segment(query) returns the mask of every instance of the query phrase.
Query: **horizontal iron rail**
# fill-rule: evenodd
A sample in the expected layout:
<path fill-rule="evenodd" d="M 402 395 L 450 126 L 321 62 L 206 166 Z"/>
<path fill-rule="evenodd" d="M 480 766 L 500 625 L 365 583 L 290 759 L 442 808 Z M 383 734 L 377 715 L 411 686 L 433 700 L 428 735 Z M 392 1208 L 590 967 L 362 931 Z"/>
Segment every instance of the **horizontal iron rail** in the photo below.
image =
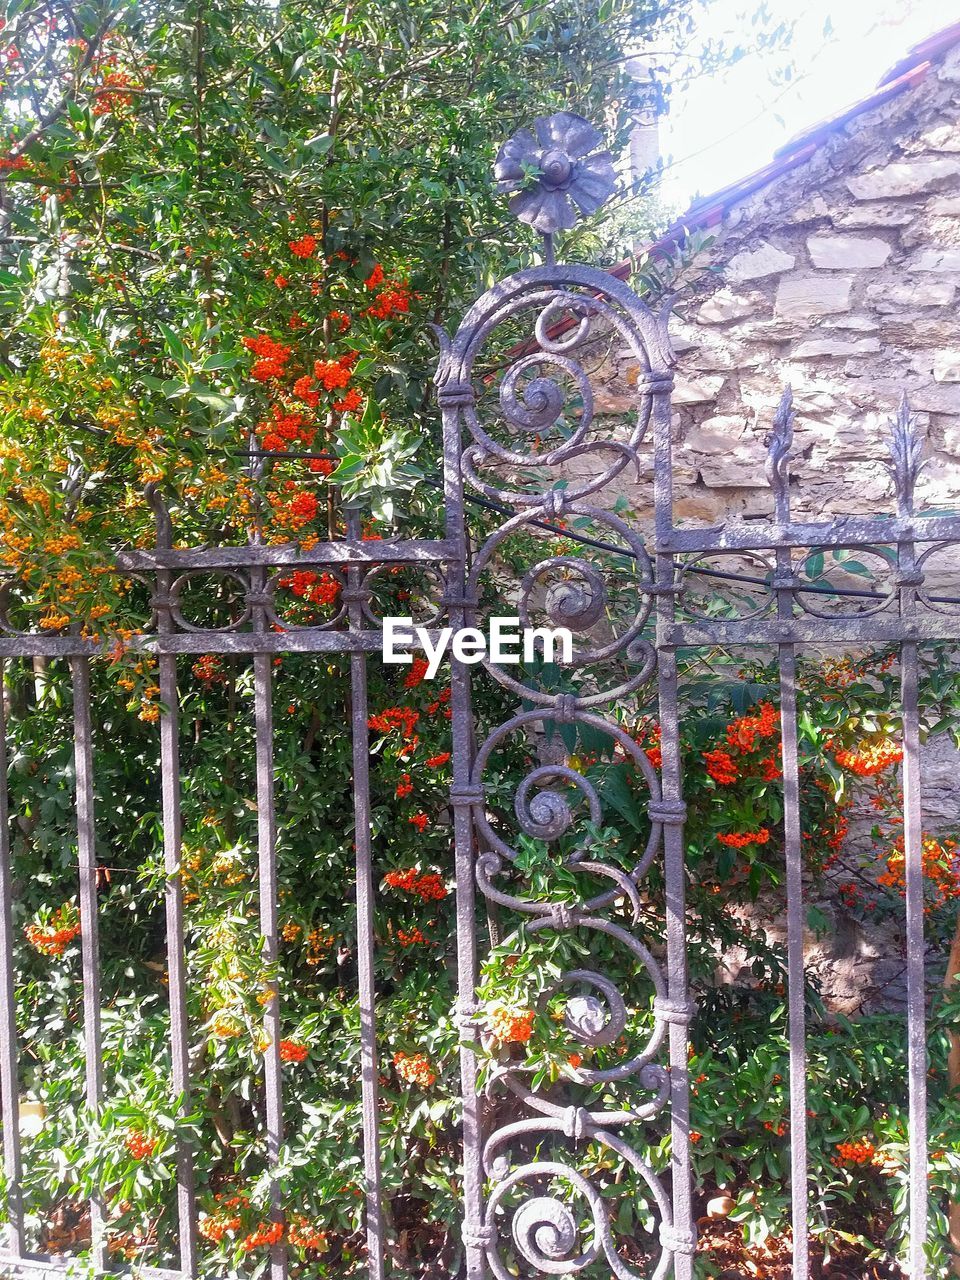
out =
<path fill-rule="evenodd" d="M 0 1276 L 33 1277 L 63 1277 L 79 1275 L 78 1259 L 70 1255 L 57 1256 L 32 1254 L 19 1255 L 4 1249 L 0 1254 Z M 178 1270 L 133 1264 L 120 1270 L 96 1271 L 92 1274 L 116 1280 L 127 1278 L 138 1280 L 189 1280 L 185 1273 Z M 84 1275 L 90 1274 L 89 1270 L 83 1270 Z"/>
<path fill-rule="evenodd" d="M 960 632 L 960 616 L 932 615 L 906 620 L 895 617 L 878 617 L 794 618 L 788 621 L 754 619 L 734 621 L 714 620 L 661 625 L 658 629 L 657 647 L 709 647 L 723 645 L 776 645 L 788 642 L 816 645 L 826 644 L 893 643 L 905 640 L 930 641 L 957 640 Z"/>
<path fill-rule="evenodd" d="M 307 550 L 295 544 L 263 544 L 197 548 L 193 549 L 163 548 L 153 550 L 133 549 L 118 552 L 116 559 L 119 568 L 132 571 L 165 568 L 186 571 L 267 567 L 363 564 L 396 564 L 408 562 L 443 562 L 459 558 L 460 553 L 452 541 L 436 539 L 410 539 L 393 542 L 379 539 L 364 541 L 322 541 Z"/>
<path fill-rule="evenodd" d="M 787 621 L 754 618 L 737 620 L 712 619 L 658 624 L 657 643 L 659 647 L 694 647 L 739 644 L 775 645 L 790 641 L 800 644 L 894 643 L 905 639 L 923 641 L 957 640 L 960 629 L 960 615 L 930 613 L 906 621 L 894 616 L 796 617 Z M 382 630 L 367 630 L 258 632 L 252 631 L 210 631 L 167 634 L 133 634 L 126 643 L 130 650 L 152 654 L 207 654 L 250 656 L 260 653 L 283 654 L 380 653 L 383 642 Z M 103 643 L 77 636 L 51 636 L 38 634 L 0 637 L 0 659 L 26 657 L 66 658 L 76 656 L 96 656 L 103 653 Z M 441 633 L 433 627 L 423 629 L 433 645 Z"/>
<path fill-rule="evenodd" d="M 960 516 L 917 516 L 910 517 L 840 517 L 828 522 L 791 523 L 755 522 L 708 528 L 681 528 L 659 537 L 656 550 L 670 554 L 745 551 L 769 551 L 781 547 L 807 547 L 818 550 L 853 547 L 888 546 L 906 542 L 960 542 Z"/>
<path fill-rule="evenodd" d="M 358 631 L 288 631 L 284 632 L 222 631 L 189 632 L 170 634 L 134 634 L 125 643 L 129 649 L 153 654 L 196 654 L 207 653 L 248 655 L 260 653 L 325 653 L 380 652 L 382 645 L 382 630 Z M 103 643 L 77 636 L 46 636 L 37 634 L 0 637 L 0 657 L 64 657 L 82 655 L 95 656 L 104 652 Z M 429 632 L 434 639 L 438 633 Z"/>

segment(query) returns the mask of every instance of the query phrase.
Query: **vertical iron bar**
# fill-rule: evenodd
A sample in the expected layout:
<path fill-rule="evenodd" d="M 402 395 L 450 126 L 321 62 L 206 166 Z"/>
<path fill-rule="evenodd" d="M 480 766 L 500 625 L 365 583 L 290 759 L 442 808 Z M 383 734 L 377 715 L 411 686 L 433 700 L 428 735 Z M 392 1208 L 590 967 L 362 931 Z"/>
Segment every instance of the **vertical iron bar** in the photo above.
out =
<path fill-rule="evenodd" d="M 689 1033 L 686 1021 L 670 1021 L 668 1033 L 670 1072 L 672 1173 L 674 1268 L 675 1280 L 692 1280 L 695 1244 L 692 1207 L 692 1174 L 690 1148 L 689 1081 L 688 1059 Z M 669 823 L 663 831 L 667 949 L 667 979 L 669 1000 L 678 1007 L 689 1001 L 685 937 L 685 866 L 684 829 L 682 823 Z M 661 782 L 664 806 L 682 804 L 679 740 L 678 672 L 675 650 L 662 648 L 659 653 L 659 704 L 661 723 Z M 672 610 L 672 601 L 661 596 L 658 608 L 665 602 Z"/>
<path fill-rule="evenodd" d="M 162 807 L 165 883 L 166 944 L 170 1014 L 172 1086 L 177 1099 L 178 1116 L 182 1119 L 189 1113 L 189 1027 L 187 1009 L 186 955 L 181 872 L 182 839 L 177 664 L 176 655 L 162 653 L 159 658 L 160 699 L 163 706 L 160 723 Z M 194 1160 L 190 1142 L 182 1131 L 177 1133 L 177 1204 L 179 1231 L 180 1268 L 186 1278 L 197 1275 L 197 1249 Z M 172 578 L 169 571 L 160 569 L 157 573 L 158 631 L 163 635 L 173 630 L 168 604 Z"/>
<path fill-rule="evenodd" d="M 809 1269 L 808 1177 L 804 936 L 803 855 L 800 800 L 796 646 L 790 641 L 778 645 L 778 658 L 783 786 L 787 916 L 787 986 L 789 1063 L 792 1253 L 793 1273 L 797 1280 L 807 1280 Z M 775 418 L 767 472 L 773 484 L 776 522 L 783 527 L 791 522 L 790 465 L 794 418 L 791 389 L 786 389 Z M 775 592 L 778 615 L 787 636 L 794 611 L 793 578 L 793 553 L 789 547 L 777 548 Z"/>
<path fill-rule="evenodd" d="M 482 1121 L 477 1082 L 477 1059 L 472 1045 L 479 1034 L 475 1023 L 477 972 L 476 904 L 473 825 L 469 799 L 472 741 L 469 675 L 463 664 L 451 659 L 452 769 L 452 799 L 454 822 L 457 935 L 458 1018 L 461 1049 L 460 1056 L 463 1127 L 464 1237 L 466 1280 L 483 1280 L 487 1273 L 483 1244 L 484 1230 L 483 1172 L 481 1159 Z M 455 629 L 464 625 L 463 609 L 450 609 L 447 623 Z M 456 591 L 456 582 L 447 582 Z"/>
<path fill-rule="evenodd" d="M 919 668 L 918 647 L 916 641 L 904 641 L 901 646 L 901 666 L 903 733 L 903 802 L 906 905 L 908 1009 L 909 1145 L 910 1164 L 909 1179 L 909 1273 L 912 1280 L 924 1280 L 927 1274 L 925 1247 L 928 1209 L 927 1167 L 927 1068 L 925 994 L 924 887 L 922 861 L 922 827 L 919 725 Z"/>
<path fill-rule="evenodd" d="M 71 661 L 73 682 L 76 809 L 78 828 L 78 862 L 83 985 L 84 1043 L 86 1102 L 94 1122 L 98 1123 L 103 1094 L 97 884 L 93 779 L 93 746 L 91 716 L 90 659 L 76 656 Z M 106 1268 L 107 1257 L 104 1235 L 104 1212 L 101 1196 L 94 1194 L 90 1202 L 92 1253 L 95 1266 L 102 1270 Z"/>
<path fill-rule="evenodd" d="M 901 707 L 903 726 L 903 820 L 906 893 L 907 981 L 907 1029 L 909 1185 L 909 1274 L 912 1280 L 924 1280 L 927 1275 L 926 1244 L 928 1222 L 927 1149 L 927 1071 L 924 910 L 924 881 L 922 857 L 922 800 L 920 770 L 919 652 L 916 639 L 917 589 L 922 581 L 913 540 L 900 541 L 897 548 L 897 577 L 899 612 L 905 637 L 900 646 L 901 678 Z M 922 465 L 922 443 L 904 393 L 890 430 L 890 471 L 893 480 L 899 518 L 909 521 L 914 513 L 916 484 Z"/>
<path fill-rule="evenodd" d="M 277 969 L 279 957 L 278 889 L 274 784 L 272 687 L 272 656 L 268 653 L 255 653 L 254 659 L 255 734 L 256 738 L 256 789 L 258 824 L 258 862 L 259 918 L 263 962 L 268 972 L 266 987 L 269 996 L 264 1009 L 264 1029 L 267 1042 L 264 1051 L 266 1150 L 268 1164 L 272 1171 L 279 1164 L 283 1135 L 282 1083 L 281 1079 L 279 986 Z M 271 1246 L 270 1280 L 286 1280 L 288 1265 L 286 1244 L 282 1240 Z M 283 1222 L 282 1191 L 275 1178 L 271 1184 L 271 1222 Z M 252 594 L 262 596 L 265 589 L 265 570 L 252 571 Z M 257 630 L 265 627 L 265 611 L 258 605 L 253 612 Z"/>
<path fill-rule="evenodd" d="M 668 996 L 675 1009 L 689 1006 L 685 927 L 685 846 L 683 818 L 684 808 L 679 736 L 679 692 L 676 648 L 658 645 L 658 687 L 661 734 L 661 784 L 664 810 L 673 809 L 678 818 L 663 827 Z M 671 1236 L 675 1280 L 692 1280 L 696 1242 L 692 1206 L 692 1175 L 690 1141 L 689 1029 L 687 1019 L 679 1018 L 669 1022 L 668 1045 L 670 1068 L 672 1206 L 673 1218 Z M 658 549 L 655 557 L 657 626 L 669 627 L 675 620 L 676 569 L 673 555 L 661 549 L 669 546 L 673 527 L 673 503 L 670 393 L 658 392 L 653 397 L 655 523 Z"/>
<path fill-rule="evenodd" d="M 7 1183 L 6 1206 L 8 1225 L 6 1234 L 9 1248 L 19 1257 L 26 1249 L 22 1188 L 22 1160 L 19 1127 L 19 1091 L 13 943 L 13 877 L 10 841 L 5 686 L 6 663 L 0 661 L 0 1094 L 2 1098 L 2 1118 L 4 1171 Z"/>
<path fill-rule="evenodd" d="M 804 905 L 803 901 L 796 679 L 796 649 L 791 643 L 778 646 L 782 752 L 787 911 L 787 952 L 792 1238 L 793 1275 L 799 1280 L 806 1280 L 809 1267 L 807 1117 L 805 1027 Z M 788 563 L 791 553 L 785 552 Z M 789 596 L 790 592 L 777 592 Z"/>
<path fill-rule="evenodd" d="M 483 1280 L 487 1274 L 484 1240 L 489 1233 L 484 1224 L 484 1178 L 482 1166 L 482 1116 L 477 1084 L 477 1060 L 473 1046 L 479 1034 L 475 1020 L 478 965 L 472 783 L 473 737 L 469 667 L 451 657 L 451 703 L 452 761 L 451 802 L 454 832 L 457 932 L 457 1022 L 459 1027 L 463 1142 L 463 1236 L 466 1280 Z M 463 484 L 460 466 L 460 414 L 457 395 L 449 398 L 442 372 L 437 375 L 438 400 L 442 408 L 444 471 L 445 536 L 459 550 L 459 559 L 447 563 L 446 593 L 447 625 L 456 631 L 468 622 L 465 601 L 467 537 L 463 501 Z"/>
<path fill-rule="evenodd" d="M 351 712 L 352 716 L 358 975 L 361 1045 L 361 1076 L 368 1273 L 370 1280 L 384 1280 L 384 1222 L 382 1194 L 380 1127 L 378 1109 L 378 1075 L 375 976 L 375 888 L 373 872 L 370 811 L 367 670 L 366 655 L 360 652 L 351 653 Z M 362 573 L 359 565 L 349 564 L 347 571 L 347 602 L 349 627 L 358 631 L 364 627 Z M 358 542 L 361 536 L 360 511 L 355 505 L 346 505 L 347 539 Z"/>

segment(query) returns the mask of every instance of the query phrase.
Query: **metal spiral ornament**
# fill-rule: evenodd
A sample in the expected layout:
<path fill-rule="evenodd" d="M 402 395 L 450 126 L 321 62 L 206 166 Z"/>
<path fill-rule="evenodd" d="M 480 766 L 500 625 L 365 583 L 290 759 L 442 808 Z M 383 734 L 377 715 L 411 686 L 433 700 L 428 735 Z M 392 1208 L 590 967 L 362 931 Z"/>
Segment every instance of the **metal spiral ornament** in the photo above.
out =
<path fill-rule="evenodd" d="M 498 156 L 498 178 L 514 195 L 514 210 L 546 237 L 547 265 L 520 272 L 498 283 L 472 306 L 452 339 L 443 338 L 436 381 L 446 429 L 466 435 L 458 472 L 463 483 L 513 511 L 478 547 L 465 586 L 465 620 L 479 623 L 476 604 L 491 581 L 502 598 L 511 540 L 562 538 L 563 521 L 590 529 L 597 550 L 531 556 L 516 583 L 514 608 L 522 627 L 565 627 L 574 639 L 572 654 L 554 660 L 561 686 L 540 683 L 537 672 L 484 661 L 488 674 L 521 699 L 525 708 L 490 730 L 475 748 L 469 775 L 460 785 L 476 842 L 472 869 L 480 895 L 502 911 L 508 952 L 555 933 L 575 935 L 580 953 L 615 947 L 630 978 L 630 993 L 596 965 L 569 966 L 541 989 L 540 1008 L 559 1000 L 565 1034 L 590 1057 L 568 1065 L 550 1089 L 534 1088 L 524 1051 L 497 1043 L 475 1005 L 463 1026 L 495 1055 L 485 1088 L 493 1096 L 506 1090 L 521 1104 L 520 1116 L 482 1136 L 482 1163 L 489 1189 L 468 1201 L 465 1239 L 469 1280 L 490 1272 L 499 1280 L 578 1274 L 597 1262 L 619 1280 L 642 1280 L 617 1243 L 609 1202 L 579 1164 L 587 1142 L 606 1148 L 644 1185 L 660 1219 L 644 1280 L 660 1280 L 679 1258 L 677 1277 L 684 1280 L 686 1223 L 674 1228 L 670 1197 L 660 1177 L 628 1143 L 629 1125 L 662 1121 L 683 1082 L 686 1051 L 670 1032 L 687 1013 L 657 958 L 637 933 L 644 911 L 644 879 L 661 852 L 664 827 L 679 820 L 682 805 L 664 800 L 657 770 L 641 746 L 609 714 L 615 700 L 647 690 L 657 675 L 656 653 L 646 632 L 662 584 L 641 537 L 601 496 L 619 476 L 641 473 L 641 452 L 652 423 L 668 433 L 672 354 L 663 315 L 652 313 L 623 282 L 587 266 L 553 266 L 553 235 L 605 194 L 606 160 L 592 156 L 600 136 L 581 118 L 562 113 L 515 135 Z M 596 834 L 617 817 L 579 759 L 541 758 L 526 769 L 510 804 L 486 802 L 490 780 L 503 774 L 497 759 L 515 738 L 535 757 L 543 744 L 570 741 L 570 733 L 608 742 L 609 757 L 629 765 L 649 829 L 629 868 L 611 859 Z M 589 345 L 598 334 L 621 343 L 638 367 L 636 411 L 625 435 L 613 440 L 598 430 L 597 402 L 588 370 L 598 363 Z M 496 382 L 484 370 L 497 367 L 497 331 L 515 336 L 518 319 L 532 335 Z M 523 870 L 530 840 L 541 844 L 536 877 Z M 622 668 L 614 682 L 597 665 L 615 662 Z M 672 1071 L 661 1059 L 670 1038 Z"/>
<path fill-rule="evenodd" d="M 512 1235 L 519 1251 L 529 1262 L 555 1274 L 569 1273 L 581 1269 L 596 1257 L 596 1248 L 579 1256 L 572 1257 L 579 1244 L 579 1234 L 572 1213 L 567 1205 L 552 1197 L 538 1196 L 524 1202 L 513 1215 Z"/>

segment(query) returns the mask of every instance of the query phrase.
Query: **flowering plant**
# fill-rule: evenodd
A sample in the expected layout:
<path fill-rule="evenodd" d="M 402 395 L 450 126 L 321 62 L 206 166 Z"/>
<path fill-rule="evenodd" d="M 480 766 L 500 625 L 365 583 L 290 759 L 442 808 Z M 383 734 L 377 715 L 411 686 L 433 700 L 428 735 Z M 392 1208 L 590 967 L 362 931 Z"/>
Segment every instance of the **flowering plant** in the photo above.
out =
<path fill-rule="evenodd" d="M 177 1270 L 176 1148 L 185 1139 L 195 1155 L 201 1275 L 263 1276 L 274 1244 L 287 1244 L 294 1278 L 365 1275 L 353 790 L 347 662 L 287 654 L 274 665 L 280 938 L 276 964 L 260 944 L 252 671 L 235 655 L 200 654 L 179 660 L 184 896 L 191 1089 L 185 1113 L 171 1086 L 156 662 L 127 646 L 153 609 L 142 583 L 119 568 L 116 550 L 154 545 L 157 494 L 171 511 L 178 544 L 264 541 L 308 549 L 343 530 L 340 495 L 372 497 L 385 517 L 399 489 L 414 532 L 436 533 L 436 504 L 417 476 L 416 447 L 435 427 L 422 328 L 463 311 L 478 285 L 533 257 L 489 190 L 490 155 L 504 128 L 575 100 L 625 138 L 631 109 L 621 52 L 661 21 L 684 23 L 685 4 L 638 8 L 625 0 L 499 6 L 455 0 L 313 6 L 308 23 L 290 4 L 173 1 L 115 8 L 6 5 L 0 294 L 10 316 L 0 361 L 0 604 L 6 623 L 98 638 L 107 658 L 92 667 L 104 1103 L 94 1117 L 85 1106 L 81 943 L 92 922 L 78 914 L 70 682 L 63 662 L 5 663 L 25 1213 L 28 1245 L 80 1265 L 91 1244 L 89 1196 L 102 1203 L 110 1261 Z M 695 1146 L 701 1188 L 726 1191 L 752 1241 L 772 1240 L 783 1231 L 782 947 L 756 912 L 781 904 L 782 848 L 776 688 L 768 670 L 750 665 L 687 675 L 684 756 L 688 779 L 692 974 L 705 1013 L 695 1033 Z M 396 1267 L 421 1276 L 458 1273 L 463 1202 L 450 820 L 450 687 L 371 666 L 368 742 L 372 771 L 379 1110 L 387 1232 Z M 869 657 L 840 668 L 805 666 L 802 757 L 808 878 L 837 887 L 815 910 L 843 922 L 900 910 L 904 863 L 895 826 L 898 734 L 889 669 Z M 861 1273 L 902 1205 L 903 1131 L 891 1022 L 842 1023 L 817 1007 L 811 1141 L 817 1150 L 818 1234 L 828 1247 L 855 1236 Z M 477 1014 L 487 1080 L 506 1068 L 590 1102 L 590 1066 L 616 1064 L 650 1026 L 649 987 L 613 946 L 590 952 L 630 1005 L 620 1035 L 585 1045 L 597 1009 L 559 980 L 584 959 L 576 935 L 507 937 L 493 906 L 474 926 L 493 941 Z M 586 833 L 612 866 L 629 870 L 649 831 L 640 771 L 603 741 L 564 725 L 559 745 L 595 786 L 606 812 Z M 572 832 L 556 849 L 530 837 L 510 873 L 546 903 L 573 901 L 587 880 Z M 627 1166 L 593 1142 L 582 1151 L 642 1269 L 641 1242 L 655 1209 Z M 292 624 L 329 620 L 343 599 L 339 575 L 298 566 L 277 582 L 282 617 Z M 264 1068 L 275 1002 L 286 1120 L 276 1214 L 267 1159 Z M 950 833 L 928 832 L 925 860 L 933 937 L 949 932 L 955 881 Z M 542 139 L 569 149 L 541 163 L 555 191 L 534 210 L 559 213 L 610 185 L 605 162 L 575 191 L 573 139 Z M 538 743 L 518 741 L 500 755 L 487 792 L 495 822 L 508 825 L 519 780 L 537 763 Z M 957 1126 L 952 1100 L 937 1097 L 931 1187 L 956 1198 Z M 182 586 L 181 608 L 199 624 L 230 625 L 242 604 L 225 582 Z M 659 949 L 663 884 L 654 864 L 628 924 Z M 930 722 L 955 715 L 956 682 L 943 662 L 924 683 Z M 658 768 L 655 708 L 627 702 L 621 721 Z M 437 594 L 415 571 L 382 576 L 378 597 L 413 603 Z M 877 799 L 867 865 L 852 860 L 854 801 Z M 479 720 L 503 721 L 513 701 L 477 681 Z M 954 989 L 931 1055 L 938 1074 L 957 1009 Z M 669 1146 L 640 1132 L 643 1159 L 665 1170 Z M 744 957 L 735 981 L 717 983 L 718 949 Z M 632 1106 L 631 1086 L 614 1082 L 609 1093 Z"/>

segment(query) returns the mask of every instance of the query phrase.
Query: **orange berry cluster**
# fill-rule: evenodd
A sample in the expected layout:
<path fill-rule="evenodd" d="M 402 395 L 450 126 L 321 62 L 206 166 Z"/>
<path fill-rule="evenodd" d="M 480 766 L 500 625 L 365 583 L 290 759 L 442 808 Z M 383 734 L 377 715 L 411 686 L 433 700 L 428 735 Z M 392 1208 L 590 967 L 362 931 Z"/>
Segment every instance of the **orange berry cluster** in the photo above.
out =
<path fill-rule="evenodd" d="M 438 901 L 448 897 L 448 891 L 437 873 L 426 873 L 420 876 L 414 867 L 403 871 L 393 871 L 386 873 L 385 882 L 391 887 L 399 889 L 419 897 L 424 901 Z"/>
<path fill-rule="evenodd" d="M 404 681 L 404 688 L 411 689 L 416 687 L 422 682 L 426 675 L 428 668 L 428 664 L 426 660 L 422 658 L 416 658 L 412 661 L 410 670 L 407 674 Z"/>
<path fill-rule="evenodd" d="M 93 108 L 93 116 L 113 114 L 121 115 L 124 109 L 133 103 L 133 91 L 140 91 L 144 86 L 136 81 L 125 71 L 119 70 L 105 73 L 102 78 L 102 87 L 98 92 L 97 100 Z"/>
<path fill-rule="evenodd" d="M 836 1144 L 837 1155 L 833 1156 L 831 1162 L 838 1167 L 844 1165 L 862 1165 L 873 1164 L 877 1162 L 877 1153 L 873 1144 L 867 1140 L 855 1142 L 849 1142 Z"/>
<path fill-rule="evenodd" d="M 728 724 L 726 730 L 726 747 L 703 753 L 709 776 L 721 786 L 730 787 L 735 783 L 746 763 L 742 758 L 753 754 L 762 742 L 776 738 L 780 729 L 780 719 L 773 703 L 758 703 L 756 716 L 739 716 Z M 776 752 L 759 761 L 760 775 L 764 782 L 772 782 L 782 775 Z"/>
<path fill-rule="evenodd" d="M 823 682 L 829 686 L 842 689 L 858 680 L 874 674 L 887 674 L 893 666 L 896 658 L 896 652 L 892 651 L 877 664 L 875 655 L 856 663 L 849 655 L 839 659 L 828 659 L 823 663 L 822 672 Z"/>
<path fill-rule="evenodd" d="M 243 1028 L 240 1020 L 236 1015 L 220 1013 L 213 1020 L 211 1027 L 212 1034 L 219 1039 L 230 1039 L 242 1035 Z"/>
<path fill-rule="evenodd" d="M 298 491 L 295 481 L 286 481 L 283 487 L 285 493 L 292 496 L 283 497 L 279 494 L 271 495 L 269 499 L 272 509 L 273 522 L 281 531 L 298 532 L 315 519 L 319 508 L 317 495 L 308 491 Z"/>
<path fill-rule="evenodd" d="M 317 409 L 323 391 L 340 390 L 346 388 L 360 354 L 355 351 L 349 351 L 336 358 L 314 361 L 312 374 L 303 374 L 294 381 L 291 393 L 311 409 Z M 334 402 L 333 408 L 339 411 L 358 409 L 363 402 L 361 394 L 354 388 L 346 396 Z"/>
<path fill-rule="evenodd" d="M 301 1215 L 295 1215 L 286 1227 L 283 1222 L 259 1222 L 254 1230 L 244 1237 L 240 1246 L 247 1254 L 260 1247 L 271 1247 L 285 1238 L 296 1248 L 322 1251 L 326 1250 L 326 1234 Z M 246 1195 L 240 1193 L 228 1196 L 221 1193 L 216 1196 L 218 1206 L 215 1212 L 202 1217 L 198 1227 L 200 1235 L 212 1243 L 219 1244 L 228 1236 L 241 1231 L 243 1227 L 243 1210 L 248 1209 L 250 1202 Z"/>
<path fill-rule="evenodd" d="M 662 768 L 662 729 L 659 723 L 651 723 L 645 726 L 644 732 L 639 735 L 636 740 L 643 749 L 652 766 L 658 769 Z"/>
<path fill-rule="evenodd" d="M 225 1235 L 239 1230 L 242 1224 L 242 1220 L 238 1215 L 222 1216 L 218 1214 L 203 1216 L 198 1227 L 199 1233 L 206 1239 L 213 1243 L 217 1244 L 221 1242 Z"/>
<path fill-rule="evenodd" d="M 717 748 L 717 750 L 703 752 L 702 756 L 707 766 L 707 772 L 709 776 L 721 785 L 733 785 L 737 780 L 739 775 L 736 764 L 729 752 Z"/>
<path fill-rule="evenodd" d="M 293 574 L 279 578 L 279 585 L 290 590 L 294 596 L 314 604 L 330 605 L 335 604 L 341 589 L 341 583 L 330 573 L 319 573 L 308 570 L 297 570 Z"/>
<path fill-rule="evenodd" d="M 318 966 L 330 951 L 335 941 L 334 935 L 325 933 L 319 928 L 313 928 L 308 935 L 306 963 L 311 966 Z"/>
<path fill-rule="evenodd" d="M 288 1227 L 287 1235 L 289 1241 L 293 1246 L 303 1249 L 310 1249 L 320 1252 L 326 1251 L 327 1245 L 327 1234 L 312 1224 L 304 1217 L 298 1216 Z"/>
<path fill-rule="evenodd" d="M 149 1137 L 138 1131 L 131 1131 L 126 1138 L 126 1146 L 135 1160 L 143 1160 L 153 1155 L 157 1145 L 157 1140 Z"/>
<path fill-rule="evenodd" d="M 300 1042 L 282 1038 L 279 1043 L 279 1056 L 282 1062 L 302 1063 L 307 1057 L 309 1052 L 308 1046 Z"/>
<path fill-rule="evenodd" d="M 261 1222 L 254 1232 L 247 1235 L 241 1245 L 243 1251 L 248 1253 L 259 1247 L 265 1246 L 270 1247 L 280 1242 L 284 1235 L 284 1226 L 282 1222 L 265 1223 Z"/>
<path fill-rule="evenodd" d="M 864 777 L 876 776 L 902 760 L 903 756 L 903 749 L 890 738 L 880 738 L 873 740 L 863 740 L 853 749 L 836 751 L 833 756 L 837 764 L 855 774 Z"/>
<path fill-rule="evenodd" d="M 51 956 L 61 956 L 70 942 L 81 933 L 81 925 L 78 918 L 72 918 L 71 908 L 62 907 L 52 915 L 47 923 L 43 924 L 32 923 L 26 926 L 24 931 L 27 939 L 39 953 Z"/>
<path fill-rule="evenodd" d="M 709 776 L 720 785 L 729 786 L 737 782 L 742 772 L 755 762 L 745 759 L 756 752 L 762 743 L 779 737 L 779 718 L 777 710 L 772 703 L 762 702 L 757 705 L 757 714 L 738 717 L 728 724 L 725 731 L 726 746 L 701 753 Z M 757 762 L 762 780 L 773 781 L 782 776 L 779 760 L 779 749 L 774 749 L 769 755 Z"/>
<path fill-rule="evenodd" d="M 410 290 L 405 284 L 397 282 L 386 282 L 384 288 L 380 290 L 372 304 L 365 309 L 365 314 L 381 320 L 387 319 L 394 314 L 409 312 L 411 296 Z"/>
<path fill-rule="evenodd" d="M 317 426 L 308 424 L 304 413 L 289 411 L 281 405 L 273 405 L 271 412 L 272 416 L 261 421 L 256 425 L 263 449 L 272 452 L 282 452 L 287 450 L 292 443 L 299 443 L 309 449 L 313 444 L 316 434 Z"/>
<path fill-rule="evenodd" d="M 415 926 L 409 930 L 405 930 L 401 928 L 397 928 L 397 938 L 401 946 L 406 949 L 413 946 L 420 945 L 427 946 L 431 945 L 428 940 L 419 928 Z"/>
<path fill-rule="evenodd" d="M 718 842 L 733 848 L 743 848 L 752 844 L 766 844 L 770 838 L 770 832 L 765 826 L 754 832 L 717 834 Z"/>
<path fill-rule="evenodd" d="M 258 381 L 265 382 L 277 379 L 283 376 L 286 364 L 292 353 L 293 347 L 275 341 L 265 334 L 261 334 L 251 337 L 243 337 L 242 344 L 258 358 L 250 369 L 250 376 Z"/>
<path fill-rule="evenodd" d="M 435 1082 L 437 1077 L 427 1057 L 421 1053 L 410 1055 L 400 1051 L 394 1053 L 393 1064 L 398 1075 L 409 1083 L 415 1083 L 425 1087 L 431 1087 Z"/>
<path fill-rule="evenodd" d="M 312 257 L 316 249 L 318 243 L 315 236 L 308 233 L 296 240 L 288 242 L 288 246 L 291 252 L 296 256 L 302 259 L 308 259 Z"/>
<path fill-rule="evenodd" d="M 212 654 L 201 655 L 194 663 L 191 671 L 197 679 L 209 685 L 224 682 L 221 659 L 217 656 Z"/>
<path fill-rule="evenodd" d="M 368 718 L 368 727 L 373 730 L 384 734 L 389 733 L 396 728 L 402 729 L 403 735 L 408 741 L 412 737 L 414 727 L 419 719 L 419 712 L 409 707 L 389 707 L 380 712 Z"/>
<path fill-rule="evenodd" d="M 758 715 L 754 716 L 748 715 L 737 718 L 728 725 L 726 732 L 726 738 L 729 746 L 743 752 L 751 752 L 755 750 L 758 739 L 772 738 L 777 732 L 779 727 L 779 717 L 776 709 L 770 702 L 760 702 L 758 706 Z"/>
<path fill-rule="evenodd" d="M 445 718 L 451 719 L 452 715 L 452 711 L 448 705 L 451 695 L 451 690 L 448 688 L 440 694 L 438 698 L 427 706 L 426 710 L 427 714 L 432 716 L 442 709 Z"/>
<path fill-rule="evenodd" d="M 491 1033 L 501 1044 L 512 1043 L 527 1043 L 531 1038 L 533 1029 L 534 1011 L 528 1008 L 524 1009 L 511 1008 L 503 1005 L 494 1005 L 487 1010 L 487 1024 Z"/>
<path fill-rule="evenodd" d="M 960 866 L 958 862 L 958 842 L 951 838 L 938 839 L 924 834 L 921 847 L 921 862 L 923 875 L 934 895 L 924 908 L 926 913 L 960 897 Z M 878 884 L 888 888 L 894 888 L 904 896 L 906 892 L 906 863 L 904 851 L 904 840 L 901 832 L 894 841 L 893 849 L 886 859 L 887 870 L 878 877 Z"/>

